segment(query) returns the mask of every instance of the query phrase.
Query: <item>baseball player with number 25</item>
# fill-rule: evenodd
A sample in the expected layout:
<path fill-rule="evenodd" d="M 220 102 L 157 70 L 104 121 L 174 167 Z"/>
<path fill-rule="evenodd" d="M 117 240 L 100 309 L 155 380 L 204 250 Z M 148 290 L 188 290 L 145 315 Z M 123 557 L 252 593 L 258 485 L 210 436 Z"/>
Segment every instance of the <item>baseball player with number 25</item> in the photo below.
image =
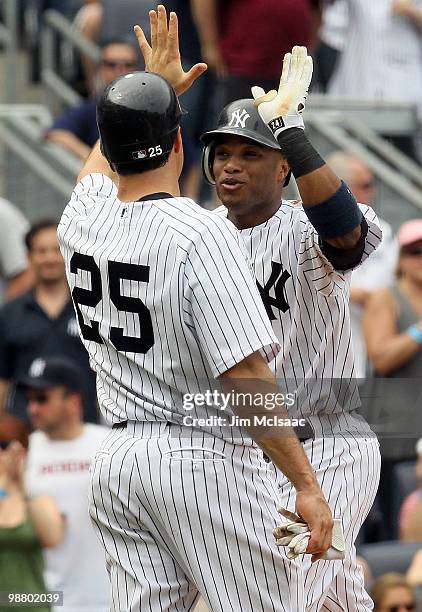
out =
<path fill-rule="evenodd" d="M 380 461 L 378 441 L 368 426 L 355 412 L 360 400 L 355 382 L 348 300 L 350 272 L 369 256 L 381 241 L 381 232 L 373 209 L 357 205 L 350 191 L 327 166 L 305 135 L 302 114 L 312 74 L 312 61 L 304 47 L 295 47 L 284 59 L 279 90 L 266 93 L 258 88 L 252 90 L 254 98 L 233 102 L 222 111 L 216 129 L 201 136 L 204 144 L 203 168 L 206 178 L 214 185 L 224 206 L 216 212 L 233 222 L 245 242 L 262 299 L 282 349 L 271 365 L 282 387 L 295 394 L 296 401 L 289 414 L 307 419 L 301 435 L 304 448 L 333 512 L 337 528 L 344 527 L 344 541 L 339 528 L 336 560 L 311 562 L 310 555 L 304 555 L 306 609 L 311 612 L 319 610 L 371 610 L 373 605 L 364 588 L 362 572 L 356 563 L 354 541 L 375 497 L 379 479 Z M 293 515 L 296 493 L 285 477 L 279 472 L 279 485 L 283 506 L 288 510 L 285 524 L 274 531 L 279 546 L 288 546 L 288 557 L 295 557 L 306 550 L 309 534 L 305 518 Z M 153 39 L 152 52 L 139 29 L 137 33 L 148 69 L 162 72 L 163 63 Z M 292 172 L 301 196 L 301 202 L 282 201 L 282 190 Z M 165 75 L 172 82 L 171 70 Z"/>
<path fill-rule="evenodd" d="M 174 51 L 178 48 L 176 15 L 171 15 L 169 32 L 163 6 L 152 37 L 171 51 L 165 62 L 176 68 L 175 91 L 163 77 L 142 71 L 122 77 L 107 87 L 98 103 L 97 116 L 101 140 L 87 160 L 57 229 L 81 336 L 97 375 L 97 392 L 102 413 L 112 429 L 94 458 L 91 470 L 90 513 L 106 551 L 111 581 L 112 611 L 117 612 L 187 612 L 193 610 L 200 592 L 212 612 L 297 612 L 304 607 L 303 575 L 298 561 L 279 554 L 272 532 L 279 519 L 276 471 L 265 459 L 261 448 L 296 487 L 296 509 L 311 530 L 307 550 L 318 560 L 330 548 L 333 518 L 301 445 L 292 431 L 283 436 L 265 425 L 241 430 L 236 440 L 228 428 L 206 424 L 219 416 L 219 405 L 198 403 L 194 408 L 197 425 L 185 426 L 184 395 L 210 388 L 215 377 L 229 390 L 243 393 L 250 380 L 261 382 L 261 391 L 275 396 L 279 390 L 267 364 L 280 350 L 253 277 L 241 236 L 230 222 L 179 196 L 178 180 L 183 164 L 179 96 L 206 67 L 200 65 L 185 74 Z M 288 418 L 283 405 L 275 406 L 275 417 Z M 242 418 L 245 408 L 236 407 L 236 413 Z"/>

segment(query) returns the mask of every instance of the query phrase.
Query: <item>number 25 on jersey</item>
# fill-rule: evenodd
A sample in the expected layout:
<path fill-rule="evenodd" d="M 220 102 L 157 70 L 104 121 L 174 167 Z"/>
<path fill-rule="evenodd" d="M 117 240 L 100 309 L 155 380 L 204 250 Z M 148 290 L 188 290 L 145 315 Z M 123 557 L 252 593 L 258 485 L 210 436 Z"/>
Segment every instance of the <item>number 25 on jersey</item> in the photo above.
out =
<path fill-rule="evenodd" d="M 149 266 L 138 265 L 118 262 L 108 261 L 108 279 L 109 299 L 118 311 L 138 314 L 141 333 L 140 337 L 128 336 L 124 334 L 124 330 L 119 327 L 110 327 L 109 334 L 110 341 L 118 351 L 140 353 L 145 354 L 154 345 L 154 335 L 150 312 L 140 298 L 128 297 L 121 294 L 120 285 L 121 280 L 129 280 L 147 283 L 149 279 Z M 81 306 L 96 307 L 103 298 L 101 272 L 93 257 L 75 252 L 71 258 L 70 269 L 73 274 L 77 274 L 81 270 L 90 273 L 91 289 L 85 289 L 78 287 L 74 287 L 72 293 L 72 299 L 74 303 L 81 332 L 84 339 L 103 344 L 103 339 L 99 331 L 99 322 L 91 319 L 87 325 L 81 310 Z"/>

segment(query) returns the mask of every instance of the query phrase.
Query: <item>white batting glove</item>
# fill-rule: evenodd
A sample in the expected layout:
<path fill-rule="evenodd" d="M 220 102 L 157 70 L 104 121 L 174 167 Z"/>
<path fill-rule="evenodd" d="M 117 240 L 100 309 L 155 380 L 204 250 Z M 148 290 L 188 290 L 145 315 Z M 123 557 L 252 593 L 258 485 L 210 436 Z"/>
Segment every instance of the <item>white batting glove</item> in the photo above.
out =
<path fill-rule="evenodd" d="M 308 546 L 311 533 L 307 524 L 297 515 L 281 507 L 278 511 L 289 520 L 273 530 L 277 546 L 284 546 L 288 548 L 287 557 L 292 560 L 299 555 L 305 553 Z M 330 560 L 343 559 L 345 555 L 345 544 L 341 521 L 340 519 L 334 519 L 331 547 L 321 559 Z"/>
<path fill-rule="evenodd" d="M 311 535 L 309 530 L 304 533 L 296 535 L 291 541 L 288 547 L 287 557 L 290 559 L 294 559 L 299 555 L 305 553 L 308 546 Z"/>
<path fill-rule="evenodd" d="M 267 93 L 260 87 L 254 86 L 251 91 L 262 120 L 266 123 L 276 137 L 284 130 L 295 127 L 304 129 L 304 122 L 301 114 L 304 108 L 312 76 L 313 68 L 312 57 L 308 56 L 306 47 L 294 46 L 291 53 L 284 54 L 283 67 L 278 92 L 272 90 Z"/>
<path fill-rule="evenodd" d="M 311 534 L 308 525 L 302 522 L 291 522 L 283 524 L 279 527 L 275 528 L 273 532 L 276 539 L 276 546 L 284 546 L 288 548 L 287 557 L 291 559 L 296 557 L 300 554 L 303 554 L 307 548 Z"/>
<path fill-rule="evenodd" d="M 276 541 L 276 546 L 285 546 L 289 547 L 288 557 L 291 558 L 291 552 L 303 539 L 307 537 L 307 541 L 304 550 L 306 550 L 310 534 L 308 526 L 299 516 L 283 508 L 279 508 L 278 511 L 287 521 L 282 523 L 279 527 L 276 527 L 273 531 Z M 298 548 L 302 548 L 301 544 Z"/>

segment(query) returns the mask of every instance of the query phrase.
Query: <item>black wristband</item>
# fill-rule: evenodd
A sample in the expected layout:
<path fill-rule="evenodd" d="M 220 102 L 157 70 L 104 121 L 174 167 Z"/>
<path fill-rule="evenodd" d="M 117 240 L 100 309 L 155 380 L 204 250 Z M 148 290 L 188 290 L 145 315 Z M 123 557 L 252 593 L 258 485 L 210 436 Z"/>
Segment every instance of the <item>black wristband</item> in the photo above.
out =
<path fill-rule="evenodd" d="M 295 178 L 298 178 L 322 167 L 326 163 L 312 145 L 308 139 L 303 129 L 299 128 L 290 128 L 283 131 L 277 136 L 277 140 L 280 146 L 282 154 L 286 159 Z"/>
<path fill-rule="evenodd" d="M 340 249 L 333 246 L 328 243 L 319 236 L 319 244 L 322 252 L 331 263 L 336 270 L 341 271 L 351 270 L 360 264 L 365 251 L 367 232 L 368 234 L 368 225 L 366 220 L 363 216 L 361 223 L 361 235 L 355 246 L 351 249 Z"/>
<path fill-rule="evenodd" d="M 329 198 L 317 204 L 304 206 L 304 210 L 309 220 L 319 235 L 323 239 L 331 239 L 343 236 L 347 234 L 359 226 L 362 220 L 362 213 L 356 202 L 356 200 L 347 185 L 342 181 L 340 188 Z"/>

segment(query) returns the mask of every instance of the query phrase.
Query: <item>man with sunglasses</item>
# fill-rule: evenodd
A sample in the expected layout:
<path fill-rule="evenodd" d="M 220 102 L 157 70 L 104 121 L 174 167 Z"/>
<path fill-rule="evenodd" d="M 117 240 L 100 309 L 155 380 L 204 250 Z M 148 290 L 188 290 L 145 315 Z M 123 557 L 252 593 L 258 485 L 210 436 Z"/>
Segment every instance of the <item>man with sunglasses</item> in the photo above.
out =
<path fill-rule="evenodd" d="M 47 133 L 46 138 L 50 141 L 62 146 L 83 161 L 86 159 L 93 146 L 98 139 L 98 130 L 96 120 L 96 95 L 84 101 L 78 106 L 69 110 L 55 121 Z M 115 38 L 103 43 L 96 78 L 96 90 L 98 94 L 110 83 L 117 78 L 133 71 L 137 68 L 138 60 L 137 52 L 133 45 L 122 39 Z"/>
<path fill-rule="evenodd" d="M 65 519 L 65 533 L 61 544 L 45 552 L 45 579 L 48 589 L 64 591 L 62 612 L 105 612 L 108 608 L 108 583 L 101 546 L 96 537 L 89 519 L 87 498 L 90 464 L 94 455 L 109 430 L 105 427 L 83 422 L 81 387 L 81 371 L 71 360 L 58 358 L 37 359 L 32 363 L 28 375 L 20 380 L 20 386 L 25 390 L 28 401 L 28 416 L 35 430 L 30 436 L 26 478 L 28 491 L 32 494 L 48 494 L 56 501 Z"/>

